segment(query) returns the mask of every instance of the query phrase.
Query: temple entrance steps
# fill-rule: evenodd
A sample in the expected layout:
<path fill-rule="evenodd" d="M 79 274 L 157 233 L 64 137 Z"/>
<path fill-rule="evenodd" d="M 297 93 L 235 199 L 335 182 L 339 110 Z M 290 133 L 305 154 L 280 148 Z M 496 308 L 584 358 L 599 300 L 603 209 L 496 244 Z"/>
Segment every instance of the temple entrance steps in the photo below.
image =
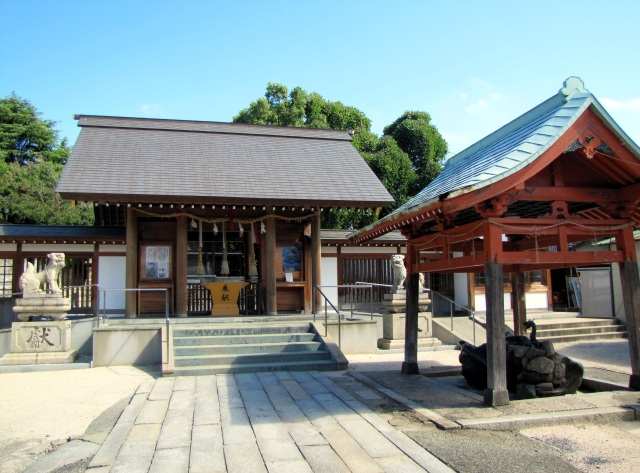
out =
<path fill-rule="evenodd" d="M 221 324 L 220 326 L 173 326 L 172 331 L 175 376 L 185 376 L 219 374 L 231 374 L 270 371 L 320 371 L 337 370 L 341 368 L 325 342 L 309 323 L 286 324 L 266 324 L 242 323 L 234 325 Z"/>
<path fill-rule="evenodd" d="M 556 343 L 596 340 L 617 339 L 627 338 L 627 328 L 619 319 L 613 318 L 600 319 L 590 318 L 561 318 L 559 319 L 535 319 L 536 327 L 536 338 L 540 340 L 550 340 Z"/>

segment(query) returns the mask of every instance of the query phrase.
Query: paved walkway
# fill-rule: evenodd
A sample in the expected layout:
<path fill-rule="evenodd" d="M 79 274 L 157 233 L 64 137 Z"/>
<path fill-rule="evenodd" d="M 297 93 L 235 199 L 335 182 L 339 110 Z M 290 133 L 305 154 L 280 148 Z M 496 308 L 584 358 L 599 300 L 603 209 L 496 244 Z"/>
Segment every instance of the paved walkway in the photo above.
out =
<path fill-rule="evenodd" d="M 303 472 L 449 472 L 453 471 L 411 439 L 396 429 L 324 374 L 316 372 L 278 372 L 268 373 L 167 378 L 146 382 L 140 386 L 90 465 L 89 473 L 148 472 Z"/>

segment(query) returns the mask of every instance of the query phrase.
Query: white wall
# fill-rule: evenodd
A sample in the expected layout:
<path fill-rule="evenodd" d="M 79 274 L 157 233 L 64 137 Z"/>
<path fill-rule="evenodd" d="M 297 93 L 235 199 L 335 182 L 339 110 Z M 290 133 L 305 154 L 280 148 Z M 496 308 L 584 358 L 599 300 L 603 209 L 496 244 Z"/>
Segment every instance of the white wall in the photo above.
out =
<path fill-rule="evenodd" d="M 101 292 L 104 289 L 124 289 L 126 286 L 126 256 L 99 256 L 99 271 L 98 278 Z M 106 310 L 120 310 L 124 312 L 125 304 L 125 291 L 107 291 L 106 298 Z M 100 292 L 100 297 L 99 310 L 102 311 L 103 307 L 103 294 L 105 293 Z"/>
<path fill-rule="evenodd" d="M 338 259 L 335 257 L 321 257 L 322 283 L 323 286 L 336 286 L 338 283 Z M 323 292 L 336 307 L 338 307 L 338 288 L 322 288 Z"/>
<path fill-rule="evenodd" d="M 525 292 L 525 304 L 527 310 L 548 310 L 548 299 L 547 292 Z M 486 312 L 486 299 L 485 294 L 474 294 L 475 306 L 475 312 Z M 505 291 L 504 298 L 504 310 L 512 310 L 511 301 L 511 294 Z"/>
<path fill-rule="evenodd" d="M 466 273 L 454 273 L 454 298 L 455 302 L 461 306 L 465 307 L 469 307 L 469 286 L 468 288 L 469 280 L 469 275 Z"/>

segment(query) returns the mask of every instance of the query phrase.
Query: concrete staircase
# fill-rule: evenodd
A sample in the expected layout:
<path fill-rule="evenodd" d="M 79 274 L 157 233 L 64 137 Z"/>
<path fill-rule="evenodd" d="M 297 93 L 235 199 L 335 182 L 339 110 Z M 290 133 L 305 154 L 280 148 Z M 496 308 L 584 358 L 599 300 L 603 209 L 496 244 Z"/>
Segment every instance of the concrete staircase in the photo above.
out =
<path fill-rule="evenodd" d="M 183 376 L 274 371 L 323 371 L 345 369 L 323 340 L 313 329 L 312 324 L 265 324 L 244 323 L 235 325 L 205 326 L 172 327 L 174 363 L 174 376 Z"/>
<path fill-rule="evenodd" d="M 625 325 L 615 318 L 607 319 L 564 318 L 562 319 L 550 319 L 546 320 L 540 319 L 535 320 L 537 331 L 536 336 L 538 340 L 550 340 L 556 343 L 596 340 L 615 339 L 627 338 L 627 330 Z"/>

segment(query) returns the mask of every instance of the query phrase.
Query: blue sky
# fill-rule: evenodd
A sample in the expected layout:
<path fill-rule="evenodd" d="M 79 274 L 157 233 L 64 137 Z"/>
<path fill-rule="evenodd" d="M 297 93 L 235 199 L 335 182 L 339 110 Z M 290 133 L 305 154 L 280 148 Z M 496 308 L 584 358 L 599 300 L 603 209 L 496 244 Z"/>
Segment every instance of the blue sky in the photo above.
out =
<path fill-rule="evenodd" d="M 633 140 L 640 143 L 640 40 L 637 34 L 640 5 L 636 0 L 582 1 L 373 1 L 310 1 L 197 1 L 103 0 L 66 1 L 0 0 L 2 32 L 0 42 L 0 96 L 5 97 L 14 91 L 37 107 L 44 118 L 56 121 L 58 130 L 73 144 L 79 132 L 72 114 L 85 114 L 203 120 L 226 122 L 264 93 L 267 82 L 279 82 L 291 88 L 298 86 L 360 109 L 373 121 L 372 131 L 379 133 L 406 110 L 427 110 L 452 151 L 460 151 L 559 91 L 566 77 L 577 74 Z"/>

